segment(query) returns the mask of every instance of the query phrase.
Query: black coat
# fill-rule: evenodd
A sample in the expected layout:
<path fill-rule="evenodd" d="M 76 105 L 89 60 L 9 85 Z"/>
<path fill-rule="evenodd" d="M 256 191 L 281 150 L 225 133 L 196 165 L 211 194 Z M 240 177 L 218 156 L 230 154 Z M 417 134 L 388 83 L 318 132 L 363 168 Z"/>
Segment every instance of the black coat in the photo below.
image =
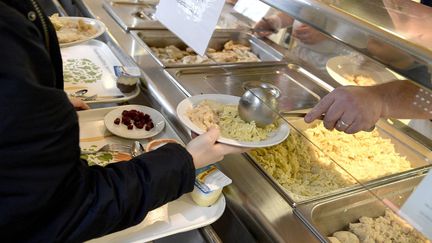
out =
<path fill-rule="evenodd" d="M 30 0 L 0 0 L 0 238 L 20 242 L 79 242 L 129 227 L 138 223 L 143 219 L 147 212 L 192 190 L 194 179 L 194 167 L 191 156 L 182 146 L 171 144 L 127 162 L 115 163 L 104 168 L 96 166 L 90 167 L 80 159 L 79 134 L 77 115 L 62 89 L 63 85 L 61 58 L 57 41 L 51 24 L 43 17 L 49 29 L 48 34 L 43 30 L 40 17 Z M 34 15 L 30 12 L 36 12 L 36 19 L 30 21 Z"/>

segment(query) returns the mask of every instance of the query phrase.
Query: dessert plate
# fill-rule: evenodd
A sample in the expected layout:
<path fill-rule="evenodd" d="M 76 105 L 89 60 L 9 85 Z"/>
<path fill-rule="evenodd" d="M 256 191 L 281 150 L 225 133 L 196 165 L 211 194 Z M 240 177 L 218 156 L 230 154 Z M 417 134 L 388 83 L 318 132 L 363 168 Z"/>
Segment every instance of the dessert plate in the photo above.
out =
<path fill-rule="evenodd" d="M 142 139 L 152 137 L 156 135 L 161 132 L 164 128 L 165 124 L 164 118 L 161 113 L 154 109 L 149 107 L 138 105 L 129 105 L 127 106 L 122 106 L 110 112 L 105 116 L 104 121 L 106 128 L 112 133 L 116 135 L 124 138 L 133 139 Z M 148 131 L 143 128 L 139 129 L 134 125 L 132 130 L 129 130 L 126 125 L 121 123 L 117 125 L 113 122 L 118 118 L 121 119 L 123 110 L 131 111 L 129 110 L 137 110 L 149 115 L 152 120 L 154 127 Z"/>

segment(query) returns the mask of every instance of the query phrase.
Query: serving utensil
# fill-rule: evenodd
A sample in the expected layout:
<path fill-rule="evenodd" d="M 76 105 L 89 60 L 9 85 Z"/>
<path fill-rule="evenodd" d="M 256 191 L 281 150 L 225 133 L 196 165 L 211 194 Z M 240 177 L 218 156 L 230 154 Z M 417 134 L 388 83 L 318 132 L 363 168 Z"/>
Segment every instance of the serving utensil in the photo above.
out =
<path fill-rule="evenodd" d="M 280 95 L 280 90 L 275 86 L 271 84 L 255 81 L 251 81 L 249 82 L 245 82 L 242 86 L 246 91 L 242 96 L 239 101 L 238 110 L 240 116 L 244 121 L 249 122 L 254 121 L 256 125 L 260 127 L 264 127 L 272 123 L 276 118 L 278 116 L 275 111 L 278 107 L 278 99 Z"/>
<path fill-rule="evenodd" d="M 242 86 L 246 91 L 240 99 L 239 101 L 238 110 L 240 118 L 247 122 L 252 122 L 253 120 L 258 127 L 264 127 L 274 122 L 277 117 L 305 117 L 307 113 L 306 111 L 301 112 L 297 111 L 281 112 L 278 109 L 278 99 L 281 93 L 278 87 L 271 84 L 257 81 L 251 81 L 249 82 L 245 82 Z M 363 131 L 370 132 L 375 129 L 375 125 Z M 325 115 L 323 114 L 316 119 L 323 120 Z"/>

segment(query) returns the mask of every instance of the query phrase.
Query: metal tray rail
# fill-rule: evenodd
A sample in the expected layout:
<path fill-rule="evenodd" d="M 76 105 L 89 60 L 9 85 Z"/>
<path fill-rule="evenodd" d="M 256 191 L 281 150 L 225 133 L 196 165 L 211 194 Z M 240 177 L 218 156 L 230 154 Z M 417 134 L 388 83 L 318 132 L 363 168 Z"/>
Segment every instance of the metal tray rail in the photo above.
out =
<path fill-rule="evenodd" d="M 280 62 L 284 60 L 284 55 L 273 47 L 249 33 L 230 30 L 216 30 L 213 35 L 208 46 L 210 48 L 217 50 L 222 50 L 224 44 L 230 40 L 232 40 L 238 43 L 250 46 L 252 52 L 256 54 L 261 60 L 261 62 L 248 62 L 226 63 L 216 63 L 219 65 L 227 65 L 234 64 L 237 66 L 254 64 L 259 65 L 279 64 Z M 215 63 L 211 64 L 171 64 L 165 63 L 154 54 L 150 47 L 156 47 L 161 48 L 172 45 L 184 50 L 188 47 L 183 41 L 174 34 L 168 30 L 142 30 L 131 32 L 142 46 L 148 50 L 152 57 L 164 68 L 182 68 L 196 66 L 200 67 L 207 66 L 216 65 Z"/>
<path fill-rule="evenodd" d="M 383 215 L 386 208 L 385 204 L 381 200 L 388 200 L 398 207 L 402 206 L 405 201 L 424 177 L 423 174 L 388 184 L 375 187 L 368 190 L 363 189 L 318 202 L 301 205 L 294 209 L 294 213 L 305 223 L 322 242 L 327 242 L 327 237 L 333 233 L 340 230 L 345 230 L 350 223 L 358 222 L 359 217 L 365 216 L 375 218 Z M 426 169 L 423 173 L 427 173 Z"/>

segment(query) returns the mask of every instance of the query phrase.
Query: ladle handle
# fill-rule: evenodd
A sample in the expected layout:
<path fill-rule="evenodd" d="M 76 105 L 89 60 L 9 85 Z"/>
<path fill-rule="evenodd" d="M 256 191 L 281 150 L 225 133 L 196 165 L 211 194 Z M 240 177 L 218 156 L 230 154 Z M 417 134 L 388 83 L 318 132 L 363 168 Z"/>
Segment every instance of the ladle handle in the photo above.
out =
<path fill-rule="evenodd" d="M 303 117 L 303 118 L 305 117 L 307 113 L 305 112 L 282 112 L 283 117 L 284 116 L 293 117 L 300 117 L 298 118 Z M 320 116 L 316 119 L 322 120 L 324 119 L 324 114 Z"/>
<path fill-rule="evenodd" d="M 303 118 L 305 117 L 307 113 L 305 112 L 282 112 L 283 117 L 284 116 L 293 117 L 299 117 L 299 118 L 303 117 Z M 374 125 L 368 129 L 367 129 L 363 131 L 370 132 L 374 130 L 376 126 Z M 325 115 L 323 114 L 321 115 L 316 119 L 323 120 Z"/>

